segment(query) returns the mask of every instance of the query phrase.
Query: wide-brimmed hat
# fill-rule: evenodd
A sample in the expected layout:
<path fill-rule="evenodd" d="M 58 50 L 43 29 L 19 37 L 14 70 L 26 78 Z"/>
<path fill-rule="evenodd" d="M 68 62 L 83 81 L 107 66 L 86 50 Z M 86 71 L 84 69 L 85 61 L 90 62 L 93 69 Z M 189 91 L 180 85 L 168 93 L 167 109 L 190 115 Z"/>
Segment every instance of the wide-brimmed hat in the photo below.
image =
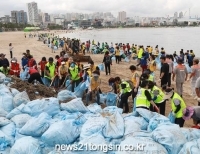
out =
<path fill-rule="evenodd" d="M 90 67 L 90 65 L 84 65 L 83 68 L 83 70 L 91 68 Z"/>
<path fill-rule="evenodd" d="M 163 99 L 166 100 L 170 99 L 172 96 L 174 92 L 174 89 L 170 88 L 169 88 L 165 90 L 165 95 Z"/>
<path fill-rule="evenodd" d="M 184 109 L 183 112 L 183 117 L 181 117 L 185 120 L 189 120 L 192 116 L 194 113 L 194 108 L 192 107 L 188 107 Z"/>

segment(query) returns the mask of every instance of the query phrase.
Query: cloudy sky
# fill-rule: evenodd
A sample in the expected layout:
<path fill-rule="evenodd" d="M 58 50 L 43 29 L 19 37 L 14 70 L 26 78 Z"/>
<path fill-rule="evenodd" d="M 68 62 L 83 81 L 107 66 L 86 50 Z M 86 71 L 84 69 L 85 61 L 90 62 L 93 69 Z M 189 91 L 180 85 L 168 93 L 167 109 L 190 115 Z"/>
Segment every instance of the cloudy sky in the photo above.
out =
<path fill-rule="evenodd" d="M 184 14 L 186 12 L 185 16 L 189 16 L 189 8 L 191 8 L 191 15 L 193 16 L 198 15 L 200 18 L 200 0 L 36 0 L 34 1 L 38 3 L 38 9 L 42 9 L 42 12 L 53 13 L 59 13 L 76 12 L 80 13 L 103 12 L 111 12 L 116 16 L 117 16 L 117 12 L 121 11 L 125 11 L 127 12 L 127 16 L 142 16 L 149 17 L 158 16 L 162 16 L 164 17 L 168 15 L 172 16 L 176 11 L 178 12 L 183 11 Z M 0 17 L 4 15 L 10 15 L 10 11 L 13 10 L 26 10 L 26 3 L 31 2 L 33 1 L 25 0 L 1 0 L 0 7 Z"/>

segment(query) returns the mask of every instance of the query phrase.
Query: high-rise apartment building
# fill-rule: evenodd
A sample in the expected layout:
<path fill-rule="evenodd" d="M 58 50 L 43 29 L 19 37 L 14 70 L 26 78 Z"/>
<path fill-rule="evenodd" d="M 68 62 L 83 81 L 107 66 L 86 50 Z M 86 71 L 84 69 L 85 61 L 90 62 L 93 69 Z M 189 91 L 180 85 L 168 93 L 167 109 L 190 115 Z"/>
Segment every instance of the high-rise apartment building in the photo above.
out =
<path fill-rule="evenodd" d="M 11 11 L 12 23 L 25 24 L 27 24 L 27 13 L 23 11 L 25 10 L 20 10 L 22 11 Z"/>
<path fill-rule="evenodd" d="M 33 2 L 27 4 L 28 10 L 28 21 L 30 24 L 37 25 L 38 23 L 38 8 L 37 3 Z"/>
<path fill-rule="evenodd" d="M 175 11 L 174 16 L 175 19 L 178 18 L 178 13 L 176 12 Z"/>
<path fill-rule="evenodd" d="M 126 12 L 124 11 L 118 13 L 118 18 L 119 22 L 123 22 L 122 23 L 126 22 Z"/>

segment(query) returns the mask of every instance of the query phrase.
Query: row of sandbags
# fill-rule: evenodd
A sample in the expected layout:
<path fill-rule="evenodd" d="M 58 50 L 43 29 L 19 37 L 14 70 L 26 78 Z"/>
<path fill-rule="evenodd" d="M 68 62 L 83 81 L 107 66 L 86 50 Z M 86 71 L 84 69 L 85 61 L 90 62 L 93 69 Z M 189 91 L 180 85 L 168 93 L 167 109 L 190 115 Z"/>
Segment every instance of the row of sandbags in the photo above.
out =
<path fill-rule="evenodd" d="M 154 112 L 143 109 L 138 109 L 134 112 L 129 114 L 122 114 L 122 109 L 118 108 L 115 106 L 110 106 L 103 109 L 95 103 L 86 107 L 80 98 L 75 98 L 68 102 L 59 104 L 60 95 L 58 98 L 47 98 L 39 100 L 27 101 L 21 101 L 22 97 L 19 99 L 17 105 L 14 100 L 18 93 L 13 88 L 14 93 L 5 85 L 0 85 L 2 95 L 0 96 L 0 100 L 5 100 L 0 102 L 0 110 L 3 111 L 0 117 L 0 153 L 21 154 L 56 154 L 59 149 L 55 150 L 55 145 L 68 144 L 73 144 L 80 145 L 84 144 L 103 145 L 120 145 L 122 149 L 120 150 L 116 149 L 114 150 L 104 149 L 100 151 L 93 151 L 88 149 L 84 149 L 81 151 L 72 150 L 68 151 L 65 150 L 58 153 L 66 154 L 79 153 L 84 154 L 91 153 L 97 153 L 101 154 L 106 153 L 112 154 L 131 153 L 157 153 L 182 154 L 187 153 L 196 154 L 200 149 L 200 131 L 196 129 L 191 129 L 181 128 L 177 125 L 171 123 L 168 118 Z M 130 145 L 134 146 L 138 144 L 144 144 L 144 149 L 141 151 L 125 151 L 125 145 Z M 4 105 L 8 102 L 4 97 L 9 95 L 9 101 L 12 97 L 13 109 L 6 109 Z M 61 98 L 65 100 L 69 98 Z"/>

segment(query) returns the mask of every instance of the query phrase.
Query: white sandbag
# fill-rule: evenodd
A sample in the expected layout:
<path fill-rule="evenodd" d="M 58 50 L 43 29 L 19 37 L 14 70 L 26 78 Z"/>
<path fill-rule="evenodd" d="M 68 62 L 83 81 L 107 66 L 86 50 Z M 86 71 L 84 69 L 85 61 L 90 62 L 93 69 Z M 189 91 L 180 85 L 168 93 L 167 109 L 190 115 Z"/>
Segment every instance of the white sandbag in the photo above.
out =
<path fill-rule="evenodd" d="M 20 93 L 17 89 L 13 88 L 10 88 L 11 94 L 12 92 L 13 98 L 16 94 Z"/>
<path fill-rule="evenodd" d="M 10 92 L 2 92 L 1 90 L 0 95 L 0 108 L 4 109 L 5 111 L 10 112 L 12 109 L 13 111 L 14 106 L 13 105 L 13 98 Z"/>
<path fill-rule="evenodd" d="M 27 137 L 19 138 L 21 139 L 17 140 L 13 146 L 10 151 L 10 154 L 42 154 L 39 142 L 38 140 L 32 137 L 28 136 Z"/>
<path fill-rule="evenodd" d="M 115 153 L 118 154 L 154 154 L 152 153 L 159 154 L 168 154 L 165 148 L 161 145 L 152 140 L 151 138 L 139 137 L 128 136 L 121 142 L 120 147 L 121 149 Z"/>
<path fill-rule="evenodd" d="M 98 65 L 100 71 L 104 71 L 105 69 L 104 64 L 102 63 Z"/>
<path fill-rule="evenodd" d="M 0 154 L 10 154 L 10 149 L 12 148 L 8 147 L 2 151 L 1 150 L 0 148 Z"/>
<path fill-rule="evenodd" d="M 106 105 L 109 106 L 116 106 L 117 100 L 117 95 L 114 93 L 108 93 L 106 99 Z"/>
<path fill-rule="evenodd" d="M 0 72 L 0 80 L 4 80 L 6 77 L 3 73 Z"/>
<path fill-rule="evenodd" d="M 153 118 L 157 113 L 156 112 L 152 112 L 148 110 L 140 108 L 137 108 L 136 111 L 139 115 L 143 117 L 148 123 L 152 117 Z"/>
<path fill-rule="evenodd" d="M 119 112 L 116 111 L 113 115 L 104 117 L 106 118 L 106 124 L 104 128 L 103 129 L 103 133 L 104 137 L 109 138 L 119 138 L 123 136 L 124 134 L 124 120 Z"/>
<path fill-rule="evenodd" d="M 7 125 L 7 124 L 11 123 L 11 121 L 4 117 L 0 117 L 0 127 Z"/>
<path fill-rule="evenodd" d="M 2 127 L 0 129 L 5 135 L 6 133 L 8 144 L 6 144 L 12 146 L 14 143 L 15 129 L 15 124 L 12 122 L 10 123 L 9 124 Z"/>
<path fill-rule="evenodd" d="M 76 140 L 80 133 L 80 128 L 76 125 L 74 124 L 72 120 L 68 120 L 70 121 L 62 121 L 52 124 L 46 132 L 42 135 L 41 140 L 49 146 L 55 146 L 57 144 L 70 144 L 74 142 Z"/>
<path fill-rule="evenodd" d="M 4 110 L 4 109 L 0 107 L 0 117 L 7 117 L 5 116 L 9 113 L 8 112 Z"/>
<path fill-rule="evenodd" d="M 74 99 L 67 103 L 61 103 L 60 107 L 61 105 L 61 110 L 65 110 L 71 113 L 78 112 L 85 113 L 89 111 L 85 105 L 83 103 L 81 98 L 78 98 Z"/>
<path fill-rule="evenodd" d="M 185 137 L 188 142 L 193 140 L 198 139 L 200 138 L 200 130 L 195 128 L 180 128 L 182 133 Z"/>
<path fill-rule="evenodd" d="M 82 82 L 74 89 L 74 91 L 75 89 L 74 94 L 77 96 L 75 97 L 82 98 L 85 92 L 85 90 L 89 87 L 86 86 L 86 82 Z"/>
<path fill-rule="evenodd" d="M 100 95 L 100 100 L 99 100 L 101 104 L 105 104 L 106 102 L 107 94 L 103 93 L 101 94 Z"/>
<path fill-rule="evenodd" d="M 27 114 L 21 114 L 17 115 L 12 118 L 11 117 L 11 122 L 12 120 L 15 124 L 17 128 L 21 128 L 25 125 L 28 120 L 30 120 L 31 116 Z"/>
<path fill-rule="evenodd" d="M 7 147 L 9 144 L 9 140 L 6 134 L 0 130 L 0 154 L 2 150 L 3 152 Z"/>
<path fill-rule="evenodd" d="M 196 139 L 198 140 L 195 140 L 188 142 L 185 144 L 184 145 L 181 150 L 180 150 L 178 154 L 198 154 L 200 151 L 200 139 Z"/>
<path fill-rule="evenodd" d="M 59 92 L 57 96 L 57 97 L 59 100 L 60 101 L 70 100 L 76 98 L 76 95 L 72 92 L 68 90 L 63 90 Z"/>
<path fill-rule="evenodd" d="M 16 128 L 15 137 L 15 141 L 19 139 L 27 136 L 27 135 L 20 134 L 19 132 L 20 128 Z"/>
<path fill-rule="evenodd" d="M 164 116 L 157 113 L 155 113 L 155 115 L 150 119 L 147 131 L 152 131 L 156 129 L 158 127 L 162 125 L 169 125 L 173 124 L 171 123 L 169 118 Z"/>
<path fill-rule="evenodd" d="M 102 133 L 103 129 L 104 126 L 105 128 L 106 123 L 106 119 L 100 116 L 98 117 L 94 117 L 88 118 L 88 119 L 83 125 L 81 131 L 80 138 L 81 140 L 86 138 L 94 134 L 98 133 Z"/>
<path fill-rule="evenodd" d="M 125 130 L 124 135 L 128 135 L 128 134 L 136 132 L 142 130 L 147 130 L 148 123 L 145 121 L 143 117 L 127 116 L 128 117 L 124 117 Z"/>
<path fill-rule="evenodd" d="M 51 117 L 46 113 L 44 113 L 46 112 L 42 113 L 36 118 L 37 117 L 33 117 L 28 121 L 27 122 L 19 131 L 20 134 L 34 137 L 39 137 L 49 128 L 50 124 Z"/>
<path fill-rule="evenodd" d="M 57 98 L 51 97 L 49 98 L 39 99 L 28 102 L 25 106 L 22 111 L 24 113 L 26 113 L 32 116 L 37 116 L 43 112 L 45 112 L 49 114 L 51 116 L 53 116 L 57 114 L 58 112 L 59 114 L 60 109 L 59 104 L 59 100 Z"/>
<path fill-rule="evenodd" d="M 22 104 L 27 104 L 30 100 L 28 94 L 27 95 L 26 91 L 22 91 L 24 92 L 21 92 L 15 95 L 13 99 L 14 101 L 14 106 L 17 107 Z"/>
<path fill-rule="evenodd" d="M 103 110 L 103 112 L 110 113 L 110 114 L 114 114 L 116 111 L 120 113 L 121 115 L 123 111 L 124 110 L 115 106 L 107 106 L 109 107 L 105 107 Z"/>
<path fill-rule="evenodd" d="M 2 93 L 7 93 L 11 94 L 11 93 L 9 89 L 10 88 L 3 84 L 0 84 L 0 88 Z M 1 73 L 1 72 L 0 71 L 0 73 Z"/>
<path fill-rule="evenodd" d="M 172 125 L 162 125 L 158 127 L 152 132 L 152 136 L 153 140 L 162 145 L 165 147 L 169 154 L 173 154 L 178 153 L 181 149 L 182 147 L 187 141 L 182 133 L 180 128 L 179 126 L 175 124 L 170 124 Z"/>
<path fill-rule="evenodd" d="M 101 107 L 101 106 L 96 103 L 93 103 L 88 106 L 86 107 L 88 108 L 90 112 L 95 113 L 99 113 L 103 111 Z"/>
<path fill-rule="evenodd" d="M 10 119 L 16 115 L 22 114 L 22 111 L 25 105 L 26 104 L 21 104 L 21 105 L 15 108 L 10 112 L 7 114 L 6 118 Z"/>

